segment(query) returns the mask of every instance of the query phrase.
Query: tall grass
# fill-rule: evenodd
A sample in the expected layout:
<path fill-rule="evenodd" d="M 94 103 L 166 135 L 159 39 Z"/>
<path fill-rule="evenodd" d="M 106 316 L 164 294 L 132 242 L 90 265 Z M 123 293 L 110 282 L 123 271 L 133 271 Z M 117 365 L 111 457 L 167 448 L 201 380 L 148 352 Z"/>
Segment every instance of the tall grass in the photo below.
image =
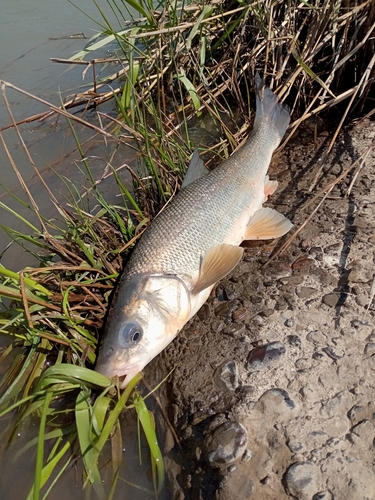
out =
<path fill-rule="evenodd" d="M 9 110 L 11 123 L 40 181 L 48 191 L 61 221 L 53 222 L 47 214 L 41 214 L 5 143 L 1 129 L 0 137 L 28 202 L 11 194 L 20 207 L 19 213 L 2 202 L 0 207 L 26 224 L 28 232 L 24 234 L 3 223 L 1 229 L 40 260 L 40 267 L 17 272 L 0 266 L 0 332 L 12 338 L 10 346 L 0 351 L 0 360 L 8 366 L 0 382 L 0 416 L 12 415 L 9 425 L 9 433 L 35 415 L 39 417 L 39 436 L 27 446 L 36 448 L 35 478 L 27 499 L 45 498 L 76 456 L 81 456 L 85 474 L 83 487 L 98 498 L 116 498 L 120 477 L 122 456 L 120 412 L 134 408 L 150 449 L 156 497 L 163 483 L 163 464 L 152 418 L 140 394 L 134 390 L 136 378 L 122 394 L 115 383 L 90 370 L 95 365 L 98 335 L 104 321 L 110 294 L 123 264 L 122 257 L 136 242 L 149 222 L 178 190 L 191 152 L 198 146 L 204 153 L 210 169 L 246 139 L 253 116 L 250 95 L 254 72 L 260 71 L 283 99 L 287 99 L 294 117 L 286 142 L 302 122 L 341 103 L 341 119 L 335 134 L 336 138 L 345 117 L 351 113 L 367 110 L 369 93 L 373 89 L 375 4 L 370 0 L 357 5 L 345 0 L 223 2 L 188 4 L 168 0 L 157 8 L 148 0 L 108 0 L 104 6 L 98 4 L 101 33 L 92 38 L 84 49 L 64 63 L 85 65 L 85 74 L 92 74 L 90 88 L 56 106 L 5 82 L 1 83 L 2 93 Z M 20 91 L 47 105 L 49 110 L 30 119 L 44 118 L 47 114 L 66 119 L 81 159 L 79 166 L 87 184 L 84 192 L 59 173 L 69 200 L 64 203 L 55 196 L 33 162 L 11 111 L 7 96 L 8 89 Z M 112 177 L 119 195 L 117 204 L 109 203 L 100 190 L 100 181 L 94 177 L 78 131 L 81 126 L 88 127 L 95 135 L 121 149 L 125 144 L 135 149 L 138 156 L 138 168 L 127 166 L 114 155 L 108 165 L 107 175 Z M 56 424 L 62 411 L 55 403 L 70 397 L 75 403 L 65 412 L 73 415 L 68 424 Z M 103 487 L 103 461 L 110 452 L 112 463 L 109 489 Z M 113 99 L 116 117 L 100 111 L 100 103 Z M 102 80 L 97 76 L 102 65 L 114 65 L 114 74 Z M 83 110 L 96 108 L 97 124 L 86 120 Z M 133 185 L 126 185 L 118 172 L 125 167 L 131 176 Z M 95 58 L 96 51 L 110 46 L 112 51 L 108 58 Z M 105 9 L 114 15 L 119 26 L 110 26 Z M 31 223 L 25 213 L 26 206 L 39 224 Z M 71 111 L 77 108 L 83 111 L 80 117 Z"/>

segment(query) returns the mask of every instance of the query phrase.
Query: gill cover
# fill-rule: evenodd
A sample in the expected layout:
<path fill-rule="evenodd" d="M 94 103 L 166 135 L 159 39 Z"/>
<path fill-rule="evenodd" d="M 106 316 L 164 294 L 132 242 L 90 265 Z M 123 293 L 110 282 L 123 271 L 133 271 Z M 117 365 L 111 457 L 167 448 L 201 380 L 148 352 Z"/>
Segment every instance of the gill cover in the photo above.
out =
<path fill-rule="evenodd" d="M 176 276 L 168 275 L 156 275 L 142 274 L 119 283 L 109 312 L 96 366 L 97 371 L 111 378 L 115 376 L 122 377 L 127 376 L 126 383 L 162 350 L 176 335 L 188 319 L 191 310 L 190 299 L 190 294 L 184 282 Z"/>

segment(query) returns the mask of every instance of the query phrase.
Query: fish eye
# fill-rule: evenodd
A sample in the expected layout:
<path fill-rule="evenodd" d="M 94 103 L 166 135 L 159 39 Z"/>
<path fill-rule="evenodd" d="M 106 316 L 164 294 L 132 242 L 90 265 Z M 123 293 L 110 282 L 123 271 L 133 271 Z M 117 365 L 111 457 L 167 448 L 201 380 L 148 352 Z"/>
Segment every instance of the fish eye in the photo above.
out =
<path fill-rule="evenodd" d="M 123 347 L 128 348 L 132 347 L 138 344 L 142 338 L 143 334 L 143 330 L 139 325 L 132 323 L 127 323 L 121 327 L 120 332 L 120 339 Z"/>

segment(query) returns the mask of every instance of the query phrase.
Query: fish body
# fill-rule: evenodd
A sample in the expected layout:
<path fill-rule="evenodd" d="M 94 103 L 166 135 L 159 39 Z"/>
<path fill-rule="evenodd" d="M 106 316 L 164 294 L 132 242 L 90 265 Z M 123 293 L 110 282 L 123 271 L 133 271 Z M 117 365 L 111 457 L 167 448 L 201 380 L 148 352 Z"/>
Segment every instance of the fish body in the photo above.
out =
<path fill-rule="evenodd" d="M 260 77 L 256 76 L 256 118 L 251 136 L 243 146 L 213 171 L 208 172 L 195 152 L 181 190 L 175 198 L 154 220 L 137 245 L 119 281 L 106 324 L 96 370 L 109 377 L 118 376 L 123 387 L 128 383 L 130 379 L 170 343 L 184 325 L 198 310 L 207 299 L 213 286 L 234 268 L 241 258 L 244 250 L 239 246 L 245 239 L 268 239 L 278 237 L 286 233 L 293 226 L 284 216 L 269 208 L 262 208 L 262 203 L 276 190 L 277 182 L 268 180 L 267 172 L 272 155 L 282 139 L 290 120 L 288 109 L 279 103 L 274 93 L 262 84 Z"/>

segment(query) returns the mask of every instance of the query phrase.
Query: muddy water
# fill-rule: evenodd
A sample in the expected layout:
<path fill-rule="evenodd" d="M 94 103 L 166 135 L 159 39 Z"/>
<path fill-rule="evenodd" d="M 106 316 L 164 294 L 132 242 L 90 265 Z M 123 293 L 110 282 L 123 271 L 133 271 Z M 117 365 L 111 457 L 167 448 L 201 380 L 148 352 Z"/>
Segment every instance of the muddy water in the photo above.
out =
<path fill-rule="evenodd" d="M 37 0 L 31 3 L 25 0 L 15 3 L 2 0 L 1 5 L 0 26 L 0 79 L 10 83 L 57 106 L 61 99 L 91 85 L 92 76 L 89 72 L 83 82 L 82 75 L 82 66 L 74 66 L 52 63 L 49 58 L 54 57 L 66 59 L 83 49 L 88 40 L 101 28 L 92 20 L 101 18 L 92 0 L 78 0 L 75 4 L 92 18 L 86 16 L 66 0 Z M 52 173 L 51 166 L 69 179 L 84 184 L 84 179 L 74 162 L 79 159 L 79 155 L 64 157 L 75 146 L 64 120 L 54 118 L 43 122 L 35 121 L 21 126 L 20 131 L 36 167 L 59 200 L 63 200 L 66 190 L 56 174 Z M 14 130 L 8 129 L 1 133 L 14 162 L 36 200 L 41 213 L 56 217 L 50 202 L 50 196 L 37 178 Z M 35 223 L 37 219 L 5 193 L 5 187 L 26 201 L 27 197 L 23 193 L 5 150 L 0 141 L 0 200 Z M 35 100 L 11 89 L 6 89 L 6 96 L 15 120 L 21 120 L 47 110 L 46 106 Z M 113 145 L 106 149 L 94 140 L 85 146 L 85 152 L 98 159 L 90 164 L 97 178 L 102 174 Z M 11 251 L 7 251 L 1 260 L 2 264 L 15 269 L 32 263 L 32 258 L 13 244 Z M 18 230 L 26 230 L 24 225 L 0 209 L 0 223 L 9 225 Z M 0 96 L 0 129 L 11 122 L 3 96 Z M 88 140 L 94 134 L 83 128 L 77 128 L 81 142 Z M 4 233 L 0 231 L 0 253 L 10 241 Z M 116 47 L 109 46 L 96 56 L 104 56 Z M 110 104 L 101 108 L 102 112 L 111 112 L 114 107 Z M 87 113 L 85 118 L 94 120 L 94 116 Z M 115 23 L 108 11 L 109 19 Z"/>
<path fill-rule="evenodd" d="M 56 105 L 60 103 L 59 90 L 63 97 L 78 91 L 83 83 L 87 86 L 91 80 L 90 73 L 82 82 L 82 67 L 57 64 L 50 61 L 51 57 L 67 58 L 83 49 L 89 38 L 98 30 L 98 26 L 66 0 L 19 0 L 15 2 L 0 1 L 0 79 L 11 83 L 24 90 Z M 57 174 L 65 176 L 69 185 L 71 181 L 79 185 L 87 185 L 85 177 L 78 169 L 83 166 L 77 153 L 67 155 L 76 147 L 65 120 L 54 119 L 43 122 L 35 121 L 20 126 L 20 131 L 36 168 L 55 196 L 64 204 L 67 189 Z M 0 422 L 0 500 L 18 500 L 26 498 L 32 484 L 35 471 L 35 446 L 17 456 L 18 452 L 38 434 L 38 418 L 13 436 L 11 446 L 4 449 L 6 428 L 13 423 L 4 417 Z M 154 498 L 146 443 L 142 443 L 143 466 L 138 463 L 138 443 L 133 440 L 137 434 L 135 418 L 125 415 L 127 432 L 123 437 L 126 464 L 120 474 L 120 486 L 114 498 L 129 499 L 134 498 L 145 499 Z M 6 129 L 1 132 L 12 159 L 37 203 L 39 211 L 51 219 L 58 219 L 58 214 L 51 202 L 51 197 L 43 185 L 29 161 L 14 130 Z M 7 190 L 28 203 L 28 198 L 20 186 L 5 149 L 0 141 L 0 202 L 4 203 L 39 227 L 36 216 L 10 196 Z M 100 179 L 116 145 L 109 143 L 106 148 L 98 138 L 90 139 L 94 134 L 83 127 L 75 127 L 89 161 L 95 179 Z M 82 490 L 82 471 L 79 461 L 66 471 L 48 498 L 52 499 L 65 498 L 80 500 L 88 497 Z M 16 270 L 35 263 L 35 259 L 15 243 L 3 253 L 10 241 L 8 236 L 0 229 L 0 263 L 11 269 Z M 46 106 L 27 96 L 7 88 L 6 96 L 16 121 L 46 111 Z M 29 231 L 26 225 L 0 207 L 0 224 L 25 232 Z M 76 0 L 75 4 L 94 19 L 100 19 L 93 0 Z M 7 126 L 11 120 L 2 95 L 0 95 L 0 129 Z M 115 201 L 113 185 L 110 181 L 102 181 L 100 187 L 108 202 Z M 121 153 L 123 161 L 131 162 L 135 152 L 123 148 Z M 113 113 L 113 104 L 101 107 L 102 112 Z M 108 474 L 103 470 L 103 476 L 111 477 L 110 456 L 108 456 Z M 95 122 L 95 116 L 89 112 L 84 117 Z M 109 54 L 105 48 L 97 57 Z M 8 341 L 6 337 L 0 335 L 0 342 Z M 4 372 L 4 366 L 0 366 L 0 377 Z M 69 37 L 81 33 L 85 37 Z M 105 484 L 105 489 L 110 490 L 110 484 Z M 112 12 L 106 12 L 110 20 Z M 137 486 L 149 491 L 141 491 Z"/>

